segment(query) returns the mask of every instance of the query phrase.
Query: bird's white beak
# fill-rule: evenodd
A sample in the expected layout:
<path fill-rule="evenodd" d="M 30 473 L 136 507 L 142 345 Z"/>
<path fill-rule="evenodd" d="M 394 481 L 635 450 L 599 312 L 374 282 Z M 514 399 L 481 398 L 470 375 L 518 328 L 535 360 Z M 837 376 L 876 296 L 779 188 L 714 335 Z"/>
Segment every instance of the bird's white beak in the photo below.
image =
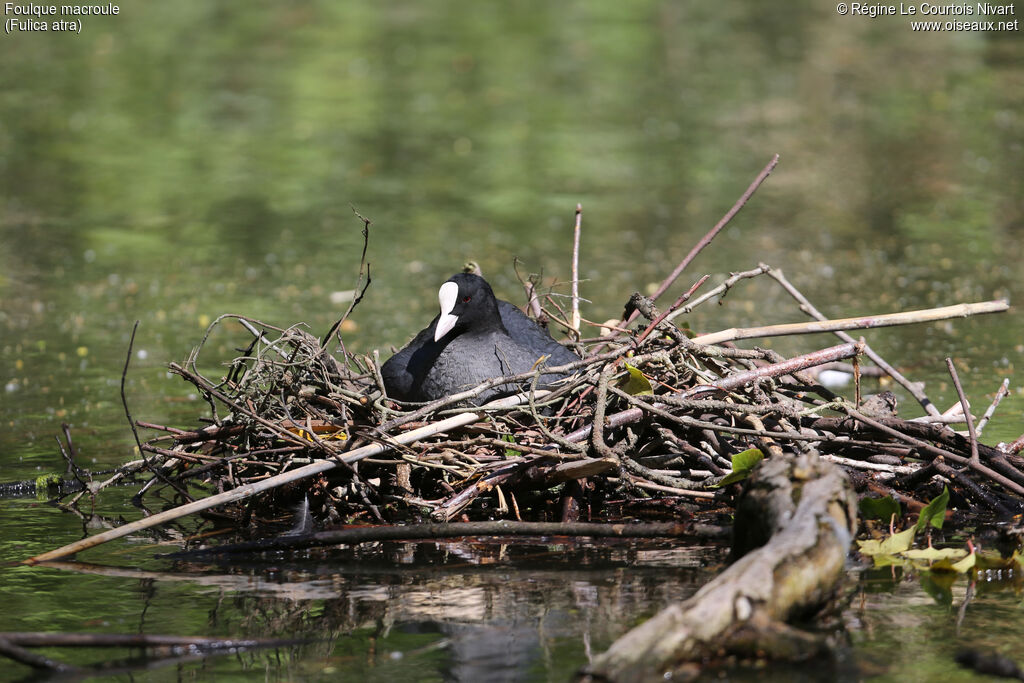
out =
<path fill-rule="evenodd" d="M 458 285 L 454 282 L 446 282 L 441 285 L 438 295 L 440 306 L 440 315 L 435 329 L 434 342 L 438 341 L 448 333 L 455 325 L 458 319 L 458 316 L 450 314 L 458 301 Z"/>

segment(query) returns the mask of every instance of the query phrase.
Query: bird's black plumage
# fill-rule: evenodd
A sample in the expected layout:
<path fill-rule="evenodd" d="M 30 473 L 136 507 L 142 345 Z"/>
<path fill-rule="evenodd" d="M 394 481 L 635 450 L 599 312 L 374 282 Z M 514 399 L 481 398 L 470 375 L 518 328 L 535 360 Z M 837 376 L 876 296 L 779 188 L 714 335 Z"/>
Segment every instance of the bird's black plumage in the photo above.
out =
<path fill-rule="evenodd" d="M 497 300 L 487 282 L 479 276 L 461 273 L 449 279 L 439 291 L 442 312 L 407 345 L 383 364 L 381 373 L 389 397 L 405 401 L 430 401 L 471 388 L 488 379 L 519 374 L 530 370 L 542 356 L 548 355 L 547 366 L 559 366 L 579 360 L 577 356 L 554 340 L 545 330 L 510 303 Z M 497 396 L 513 393 L 520 389 L 511 383 L 493 387 L 473 400 L 478 405 Z M 549 384 L 565 375 L 547 373 L 541 376 L 541 385 Z M 441 335 L 436 334 L 440 323 Z"/>

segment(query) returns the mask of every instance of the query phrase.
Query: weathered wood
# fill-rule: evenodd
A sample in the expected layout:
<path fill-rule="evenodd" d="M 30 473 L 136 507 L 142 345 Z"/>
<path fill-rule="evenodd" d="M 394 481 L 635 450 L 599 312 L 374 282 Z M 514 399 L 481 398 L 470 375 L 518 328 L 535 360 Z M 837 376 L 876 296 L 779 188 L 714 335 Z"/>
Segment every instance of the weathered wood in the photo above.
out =
<path fill-rule="evenodd" d="M 992 301 L 960 304 L 936 308 L 859 317 L 772 325 L 749 328 L 731 328 L 695 337 L 693 342 L 707 345 L 746 339 L 863 329 L 909 324 L 915 324 L 958 317 L 966 317 L 984 314 L 1004 312 L 1010 307 L 1006 300 Z"/>
<path fill-rule="evenodd" d="M 748 654 L 767 648 L 789 657 L 793 655 L 794 630 L 783 625 L 786 620 L 819 607 L 831 596 L 843 572 L 846 555 L 856 526 L 856 497 L 843 471 L 812 453 L 766 460 L 757 468 L 737 508 L 734 539 L 736 553 L 750 550 L 688 600 L 670 606 L 645 623 L 621 637 L 580 674 L 580 681 L 660 681 L 684 664 L 726 652 Z"/>
<path fill-rule="evenodd" d="M 370 526 L 322 531 L 293 536 L 284 536 L 216 546 L 174 553 L 168 556 L 178 558 L 193 558 L 232 554 L 303 549 L 307 548 L 399 540 L 406 541 L 472 537 L 522 537 L 527 536 L 576 538 L 581 537 L 604 538 L 675 538 L 691 533 L 691 524 L 683 522 L 625 524 L 518 522 L 507 520 L 486 522 L 418 524 L 414 525 Z"/>

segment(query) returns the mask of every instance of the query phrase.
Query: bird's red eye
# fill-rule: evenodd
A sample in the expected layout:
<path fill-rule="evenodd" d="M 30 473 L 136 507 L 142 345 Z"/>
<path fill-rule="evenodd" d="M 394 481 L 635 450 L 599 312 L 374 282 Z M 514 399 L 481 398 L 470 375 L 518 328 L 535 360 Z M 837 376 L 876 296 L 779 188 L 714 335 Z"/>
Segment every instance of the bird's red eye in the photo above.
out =
<path fill-rule="evenodd" d="M 472 297 L 470 296 L 466 296 L 462 298 L 463 303 L 467 303 L 470 302 Z"/>

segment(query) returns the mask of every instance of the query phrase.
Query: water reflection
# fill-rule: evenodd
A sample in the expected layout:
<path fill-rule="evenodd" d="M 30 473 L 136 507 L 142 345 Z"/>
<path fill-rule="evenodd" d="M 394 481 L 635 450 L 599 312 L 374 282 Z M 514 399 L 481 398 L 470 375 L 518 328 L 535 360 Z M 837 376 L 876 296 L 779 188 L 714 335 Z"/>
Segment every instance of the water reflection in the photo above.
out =
<path fill-rule="evenodd" d="M 219 564 L 176 562 L 165 572 L 72 562 L 49 563 L 48 568 L 136 583 L 142 590 L 133 602 L 146 631 L 165 630 L 176 600 L 187 599 L 191 609 L 208 612 L 204 633 L 230 633 L 237 637 L 302 637 L 313 641 L 283 658 L 279 673 L 329 674 L 330 670 L 380 681 L 396 675 L 406 680 L 426 680 L 424 668 L 444 680 L 485 681 L 536 679 L 566 680 L 572 672 L 638 621 L 669 602 L 683 599 L 694 593 L 724 556 L 723 548 L 702 546 L 678 547 L 667 543 L 502 545 L 493 543 L 386 543 L 349 550 L 311 551 L 303 554 Z M 242 658 L 252 665 L 282 656 L 253 652 Z"/>

